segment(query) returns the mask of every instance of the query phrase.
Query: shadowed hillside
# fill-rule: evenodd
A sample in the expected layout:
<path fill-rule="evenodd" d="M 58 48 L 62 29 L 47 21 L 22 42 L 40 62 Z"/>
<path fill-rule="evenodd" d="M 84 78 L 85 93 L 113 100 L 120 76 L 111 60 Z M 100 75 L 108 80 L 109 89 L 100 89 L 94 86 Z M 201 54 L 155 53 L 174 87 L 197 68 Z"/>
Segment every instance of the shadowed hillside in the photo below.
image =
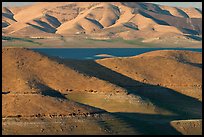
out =
<path fill-rule="evenodd" d="M 2 25 L 3 35 L 23 37 L 43 37 L 76 36 L 80 35 L 85 38 L 87 37 L 101 39 L 113 39 L 119 37 L 126 39 L 142 38 L 148 40 L 164 39 L 168 37 L 171 37 L 175 39 L 186 39 L 197 40 L 192 38 L 196 36 L 202 39 L 202 12 L 195 8 L 182 8 L 165 6 L 147 3 L 137 2 L 65 2 L 53 3 L 44 2 L 42 3 L 37 3 L 33 5 L 25 6 L 17 8 L 8 8 L 4 7 L 2 10 Z"/>
<path fill-rule="evenodd" d="M 28 133 L 49 134 L 75 134 L 79 133 L 86 134 L 94 133 L 99 134 L 126 134 L 124 133 L 134 134 L 201 134 L 201 128 L 200 119 L 202 119 L 202 54 L 198 52 L 170 50 L 158 51 L 154 51 L 131 57 L 113 57 L 96 60 L 69 60 L 46 56 L 34 51 L 23 48 L 2 48 L 2 98 L 3 132 L 13 134 Z M 40 123 L 41 130 L 36 126 L 25 126 L 30 119 L 30 124 Z M 64 123 L 59 127 L 54 125 L 59 124 L 61 120 L 68 120 L 69 124 Z M 12 123 L 17 119 L 17 126 L 14 131 Z M 84 127 L 88 122 L 91 127 L 87 128 Z M 75 130 L 69 129 L 75 125 Z M 50 127 L 54 131 L 49 131 Z M 191 119 L 191 121 L 182 121 Z M 49 126 L 45 125 L 49 122 Z M 84 119 L 80 121 L 77 120 Z"/>

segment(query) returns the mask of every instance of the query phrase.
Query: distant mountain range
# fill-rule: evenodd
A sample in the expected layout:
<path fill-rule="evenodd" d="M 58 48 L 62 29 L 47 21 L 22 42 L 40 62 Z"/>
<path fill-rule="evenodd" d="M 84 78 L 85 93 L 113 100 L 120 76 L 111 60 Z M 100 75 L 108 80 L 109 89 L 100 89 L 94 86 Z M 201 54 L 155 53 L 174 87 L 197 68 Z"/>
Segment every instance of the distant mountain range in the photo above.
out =
<path fill-rule="evenodd" d="M 156 39 L 168 38 L 171 37 L 198 40 L 202 40 L 202 11 L 196 8 L 182 8 L 159 5 L 150 3 L 134 2 L 41 2 L 29 6 L 15 7 L 10 8 L 4 7 L 2 9 L 2 36 L 11 36 L 39 38 L 70 36 L 77 36 L 88 37 L 98 39 L 111 39 L 119 37 L 126 39 L 144 38 L 148 41 Z"/>

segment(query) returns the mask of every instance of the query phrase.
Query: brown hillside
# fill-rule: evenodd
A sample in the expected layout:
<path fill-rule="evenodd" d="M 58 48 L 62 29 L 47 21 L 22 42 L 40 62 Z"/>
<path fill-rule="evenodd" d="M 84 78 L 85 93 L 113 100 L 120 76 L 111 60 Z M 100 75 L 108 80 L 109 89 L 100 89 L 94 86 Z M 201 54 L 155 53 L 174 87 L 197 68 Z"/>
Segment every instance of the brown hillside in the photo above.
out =
<path fill-rule="evenodd" d="M 128 39 L 142 38 L 146 39 L 153 38 L 157 38 L 163 36 L 159 38 L 168 37 L 169 34 L 180 37 L 186 37 L 186 35 L 200 35 L 202 32 L 202 12 L 195 8 L 184 8 L 164 6 L 154 4 L 137 2 L 90 2 L 86 3 L 80 2 L 63 2 L 55 3 L 43 2 L 28 6 L 9 8 L 4 7 L 2 10 L 2 18 L 3 16 L 2 24 L 3 34 L 6 35 L 22 37 L 36 37 L 37 34 L 40 37 L 55 37 L 59 35 L 68 36 L 82 35 L 83 37 L 100 38 L 110 38 L 121 37 L 127 40 L 127 35 L 133 35 Z M 115 29 L 115 31 L 111 33 L 110 29 Z M 122 29 L 124 34 L 120 34 Z M 121 30 L 117 28 L 121 26 Z M 30 33 L 35 32 L 37 33 Z"/>

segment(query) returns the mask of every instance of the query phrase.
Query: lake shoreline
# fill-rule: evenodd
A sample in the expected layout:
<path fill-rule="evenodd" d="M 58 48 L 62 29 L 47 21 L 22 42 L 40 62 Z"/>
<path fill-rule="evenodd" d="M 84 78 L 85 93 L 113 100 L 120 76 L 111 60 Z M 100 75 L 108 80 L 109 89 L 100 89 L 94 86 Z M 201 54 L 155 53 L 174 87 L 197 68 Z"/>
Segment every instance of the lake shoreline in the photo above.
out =
<path fill-rule="evenodd" d="M 202 47 L 201 49 L 193 48 L 99 48 L 101 49 L 97 48 L 29 48 L 32 50 L 39 52 L 48 56 L 57 57 L 59 57 L 65 59 L 78 59 L 82 60 L 97 59 L 107 58 L 114 57 L 130 57 L 145 53 L 153 51 L 164 50 L 184 50 L 189 51 L 202 52 Z"/>

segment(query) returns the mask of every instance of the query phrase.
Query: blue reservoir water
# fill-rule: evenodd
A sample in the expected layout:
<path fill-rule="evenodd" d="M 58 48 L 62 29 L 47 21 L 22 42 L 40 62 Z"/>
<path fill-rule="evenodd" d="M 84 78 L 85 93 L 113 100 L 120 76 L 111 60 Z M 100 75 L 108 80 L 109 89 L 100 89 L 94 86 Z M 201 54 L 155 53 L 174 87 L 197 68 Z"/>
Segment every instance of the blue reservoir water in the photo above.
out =
<path fill-rule="evenodd" d="M 106 57 L 107 56 L 97 56 L 100 55 L 107 55 L 121 57 L 126 57 L 138 55 L 143 53 L 158 50 L 187 50 L 191 51 L 202 52 L 202 49 L 190 48 L 33 48 L 33 50 L 44 54 L 50 56 L 54 56 L 67 59 L 98 59 Z"/>

